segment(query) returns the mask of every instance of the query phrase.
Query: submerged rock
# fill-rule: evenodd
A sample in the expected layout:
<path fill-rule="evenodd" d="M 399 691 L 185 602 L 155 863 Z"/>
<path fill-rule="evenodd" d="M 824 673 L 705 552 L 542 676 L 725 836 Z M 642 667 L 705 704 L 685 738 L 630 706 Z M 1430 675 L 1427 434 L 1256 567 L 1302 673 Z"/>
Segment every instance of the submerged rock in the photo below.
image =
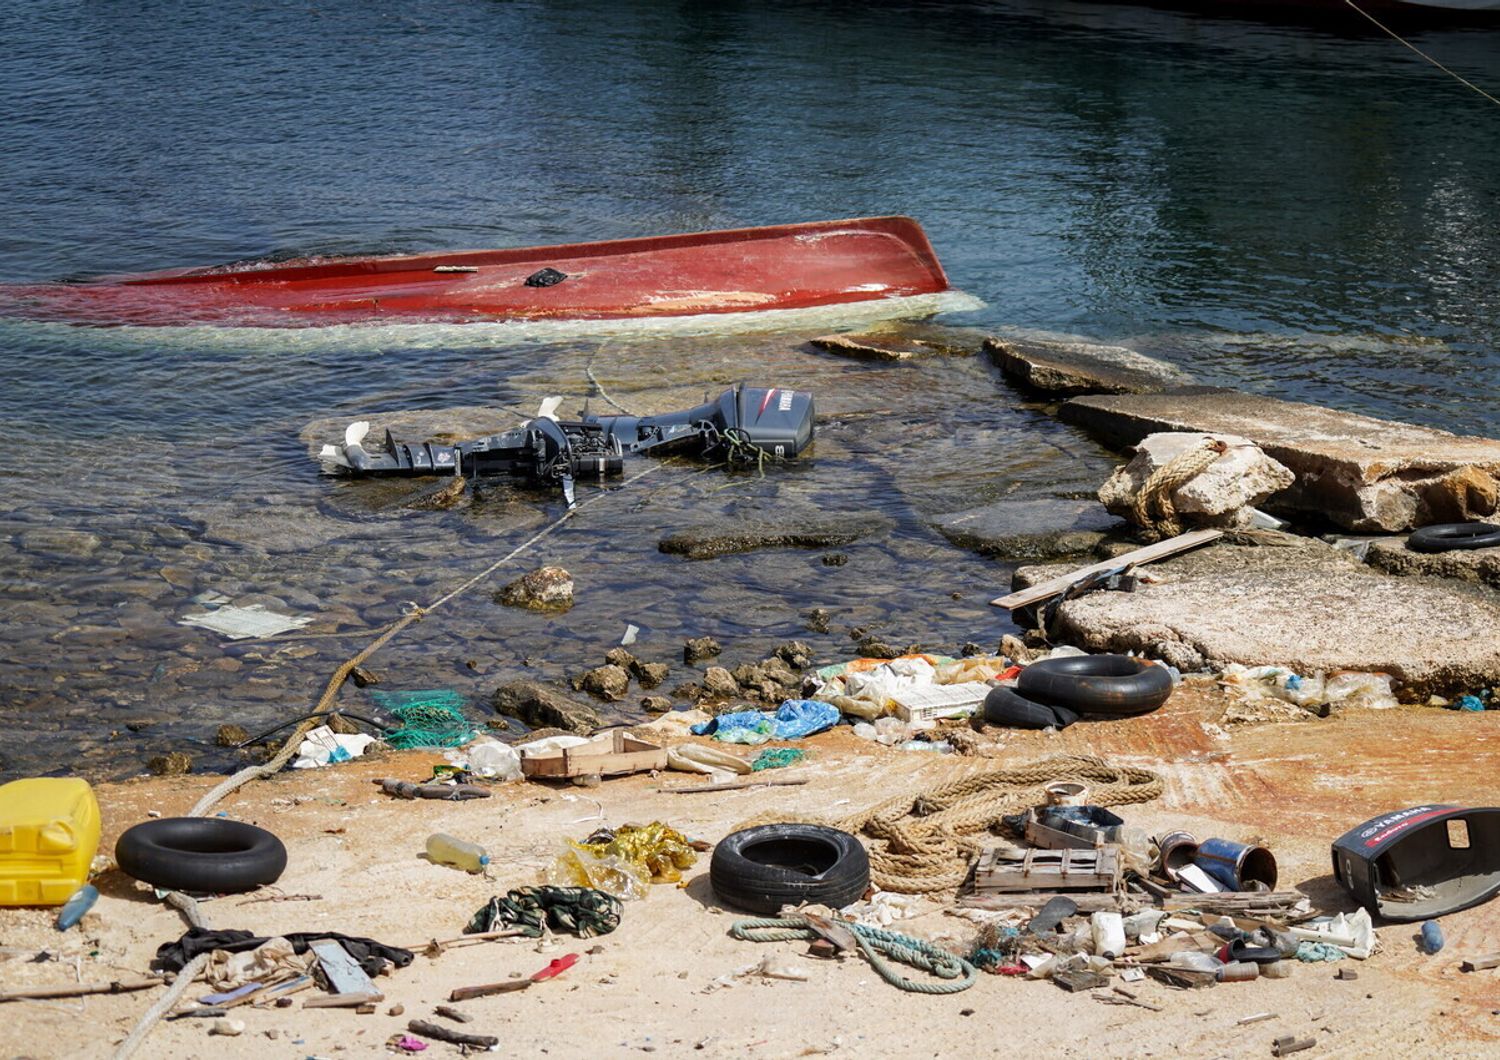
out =
<path fill-rule="evenodd" d="M 492 695 L 491 704 L 496 713 L 520 719 L 533 729 L 552 727 L 572 733 L 588 734 L 602 722 L 599 714 L 589 705 L 572 700 L 555 689 L 535 681 L 523 679 L 502 684 Z"/>
<path fill-rule="evenodd" d="M 892 522 L 879 514 L 855 512 L 832 517 L 814 514 L 780 517 L 774 520 L 727 517 L 715 522 L 685 527 L 660 540 L 659 548 L 662 553 L 681 555 L 691 559 L 703 559 L 769 548 L 799 548 L 818 549 L 838 547 L 890 529 Z"/>
<path fill-rule="evenodd" d="M 712 637 L 706 636 L 688 639 L 684 646 L 684 663 L 689 665 L 706 658 L 716 657 L 721 654 L 722 648 L 718 641 Z"/>
<path fill-rule="evenodd" d="M 1163 582 L 1139 585 L 1134 592 L 1095 591 L 1060 604 L 1050 628 L 1054 639 L 1093 651 L 1141 652 L 1187 670 L 1218 669 L 1230 663 L 1281 665 L 1303 674 L 1341 670 L 1384 672 L 1398 679 L 1397 693 L 1404 701 L 1490 685 L 1500 678 L 1500 593 L 1467 583 L 1418 577 L 1398 578 L 1384 575 L 1318 540 L 1288 537 L 1285 547 L 1256 547 L 1219 544 L 1153 564 L 1147 569 Z M 1066 567 L 1022 567 L 1014 575 L 1017 589 L 1066 572 Z"/>
<path fill-rule="evenodd" d="M 454 475 L 442 479 L 436 484 L 424 487 L 402 502 L 401 507 L 410 510 L 448 510 L 460 504 L 466 497 L 467 480 L 463 476 Z"/>
<path fill-rule="evenodd" d="M 974 351 L 984 339 L 983 333 L 975 329 L 961 329 L 934 325 L 893 322 L 875 326 L 862 332 L 831 334 L 809 340 L 811 344 L 825 351 L 860 360 L 883 361 L 903 361 L 932 356 L 965 355 Z"/>
<path fill-rule="evenodd" d="M 1173 365 L 1151 358 L 1125 347 L 1076 342 L 1041 340 L 1012 340 L 993 337 L 985 339 L 983 347 L 985 353 L 1007 378 L 1029 388 L 1059 395 L 1094 393 L 1152 393 L 1188 384 L 1189 378 Z"/>
<path fill-rule="evenodd" d="M 543 566 L 516 579 L 505 586 L 494 595 L 495 601 L 505 605 L 546 612 L 565 612 L 573 605 L 574 583 L 572 577 L 564 568 L 557 566 Z"/>
<path fill-rule="evenodd" d="M 1126 530 L 1126 524 L 1094 500 L 1045 496 L 1019 496 L 1007 498 L 972 510 L 932 518 L 931 525 L 956 546 L 985 555 L 1012 561 L 1034 561 L 1078 555 L 1094 549 L 1112 534 Z"/>
<path fill-rule="evenodd" d="M 1267 502 L 1272 510 L 1319 513 L 1344 528 L 1364 532 L 1397 532 L 1432 523 L 1465 521 L 1494 514 L 1500 506 L 1500 440 L 1459 436 L 1440 430 L 1227 390 L 1197 388 L 1170 393 L 1079 397 L 1062 405 L 1061 418 L 1120 448 L 1136 444 L 1148 435 L 1165 431 L 1192 431 L 1243 436 L 1293 473 L 1296 481 Z"/>
<path fill-rule="evenodd" d="M 574 680 L 574 687 L 608 701 L 617 701 L 623 699 L 628 689 L 629 681 L 629 673 L 622 667 L 610 663 L 586 672 Z"/>

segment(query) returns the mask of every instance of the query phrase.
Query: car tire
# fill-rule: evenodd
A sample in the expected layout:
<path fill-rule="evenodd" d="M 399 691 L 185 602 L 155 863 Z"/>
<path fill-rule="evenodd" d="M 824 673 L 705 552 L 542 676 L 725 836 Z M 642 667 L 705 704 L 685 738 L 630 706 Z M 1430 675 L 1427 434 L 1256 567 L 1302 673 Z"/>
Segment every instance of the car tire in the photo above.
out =
<path fill-rule="evenodd" d="M 115 846 L 115 859 L 121 870 L 131 877 L 162 889 L 219 894 L 246 892 L 279 879 L 287 864 L 287 851 L 282 841 L 270 832 L 246 823 L 220 818 L 183 817 L 152 820 L 134 826 L 121 835 Z"/>
<path fill-rule="evenodd" d="M 730 834 L 716 845 L 710 864 L 710 883 L 716 895 L 727 904 L 748 911 L 771 915 L 778 914 L 783 906 L 813 903 L 840 909 L 862 898 L 871 882 L 868 855 L 855 836 L 836 829 L 815 825 L 786 823 L 757 826 Z"/>
<path fill-rule="evenodd" d="M 1120 655 L 1085 655 L 1040 660 L 1026 667 L 1019 676 L 1017 689 L 1024 697 L 1085 714 L 1118 717 L 1134 716 L 1152 712 L 1161 706 L 1171 694 L 1173 686 L 1172 676 L 1165 667 L 1136 657 Z"/>

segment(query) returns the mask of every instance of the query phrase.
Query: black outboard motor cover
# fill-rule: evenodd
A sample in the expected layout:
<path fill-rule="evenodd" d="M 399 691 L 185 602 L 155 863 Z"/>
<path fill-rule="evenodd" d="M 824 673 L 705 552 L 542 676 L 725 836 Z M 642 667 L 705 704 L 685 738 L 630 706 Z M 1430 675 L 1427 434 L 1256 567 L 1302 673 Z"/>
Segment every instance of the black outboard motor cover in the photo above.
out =
<path fill-rule="evenodd" d="M 1447 805 L 1422 805 L 1378 816 L 1355 827 L 1332 843 L 1334 876 L 1371 914 L 1392 921 L 1418 921 L 1465 909 L 1500 895 L 1500 807 L 1469 809 Z"/>
<path fill-rule="evenodd" d="M 792 459 L 801 454 L 813 441 L 815 408 L 812 394 L 785 388 L 741 386 L 724 391 L 717 399 L 684 411 L 644 417 L 590 417 L 588 421 L 604 427 L 630 453 L 687 446 L 707 453 L 724 448 L 733 451 L 745 446 L 761 450 L 771 458 Z"/>

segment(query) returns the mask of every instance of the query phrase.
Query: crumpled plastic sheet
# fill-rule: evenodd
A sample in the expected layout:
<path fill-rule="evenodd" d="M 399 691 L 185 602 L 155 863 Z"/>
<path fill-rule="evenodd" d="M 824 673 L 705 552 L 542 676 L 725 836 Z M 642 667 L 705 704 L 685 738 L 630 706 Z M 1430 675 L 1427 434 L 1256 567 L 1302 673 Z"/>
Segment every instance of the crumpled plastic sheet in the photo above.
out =
<path fill-rule="evenodd" d="M 1387 709 L 1399 705 L 1392 691 L 1392 679 L 1388 674 L 1351 671 L 1339 671 L 1326 678 L 1321 672 L 1310 676 L 1300 675 L 1285 667 L 1275 666 L 1244 667 L 1238 664 L 1231 664 L 1224 669 L 1220 679 L 1224 684 L 1238 688 L 1251 698 L 1273 698 L 1302 707 L 1315 707 L 1324 703 L 1373 709 Z"/>
<path fill-rule="evenodd" d="M 681 871 L 696 864 L 696 853 L 682 833 L 658 821 L 644 826 L 626 825 L 612 832 L 598 833 L 583 843 L 569 842 L 557 859 L 544 873 L 544 883 L 556 886 L 592 887 L 622 899 L 632 900 L 645 897 L 651 884 L 681 882 Z"/>
<path fill-rule="evenodd" d="M 283 937 L 273 937 L 251 952 L 234 952 L 223 950 L 213 950 L 202 974 L 206 982 L 221 992 L 232 990 L 247 983 L 308 974 L 317 957 L 310 950 L 300 955 L 296 954 L 290 941 Z"/>
<path fill-rule="evenodd" d="M 831 704 L 816 700 L 785 700 L 774 714 L 755 711 L 740 712 L 718 716 L 689 730 L 695 735 L 710 735 L 719 741 L 755 745 L 774 739 L 785 740 L 802 738 L 831 728 L 839 722 L 841 717 L 839 709 Z"/>

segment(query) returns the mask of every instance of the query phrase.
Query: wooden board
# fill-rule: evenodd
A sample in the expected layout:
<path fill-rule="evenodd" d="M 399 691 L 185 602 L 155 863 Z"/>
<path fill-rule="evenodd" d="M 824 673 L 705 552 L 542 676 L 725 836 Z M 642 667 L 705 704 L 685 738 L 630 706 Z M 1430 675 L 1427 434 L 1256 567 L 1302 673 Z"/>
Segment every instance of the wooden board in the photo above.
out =
<path fill-rule="evenodd" d="M 1204 529 L 1186 533 L 1056 577 L 991 601 L 992 605 L 1013 610 L 1043 601 L 1064 591 L 1078 581 L 1091 575 L 1131 565 L 1140 565 L 1171 556 L 1213 541 L 1223 536 L 1223 531 L 1215 529 Z"/>
<path fill-rule="evenodd" d="M 304 1001 L 304 1007 L 341 1007 L 382 1000 L 383 996 L 364 971 L 339 942 L 329 939 L 312 941 L 308 947 L 315 955 L 334 995 Z"/>
<path fill-rule="evenodd" d="M 666 769 L 667 754 L 664 748 L 632 736 L 621 730 L 616 730 L 579 745 L 564 749 L 554 754 L 521 757 L 524 776 L 540 778 L 566 778 L 589 775 L 607 776 Z"/>

